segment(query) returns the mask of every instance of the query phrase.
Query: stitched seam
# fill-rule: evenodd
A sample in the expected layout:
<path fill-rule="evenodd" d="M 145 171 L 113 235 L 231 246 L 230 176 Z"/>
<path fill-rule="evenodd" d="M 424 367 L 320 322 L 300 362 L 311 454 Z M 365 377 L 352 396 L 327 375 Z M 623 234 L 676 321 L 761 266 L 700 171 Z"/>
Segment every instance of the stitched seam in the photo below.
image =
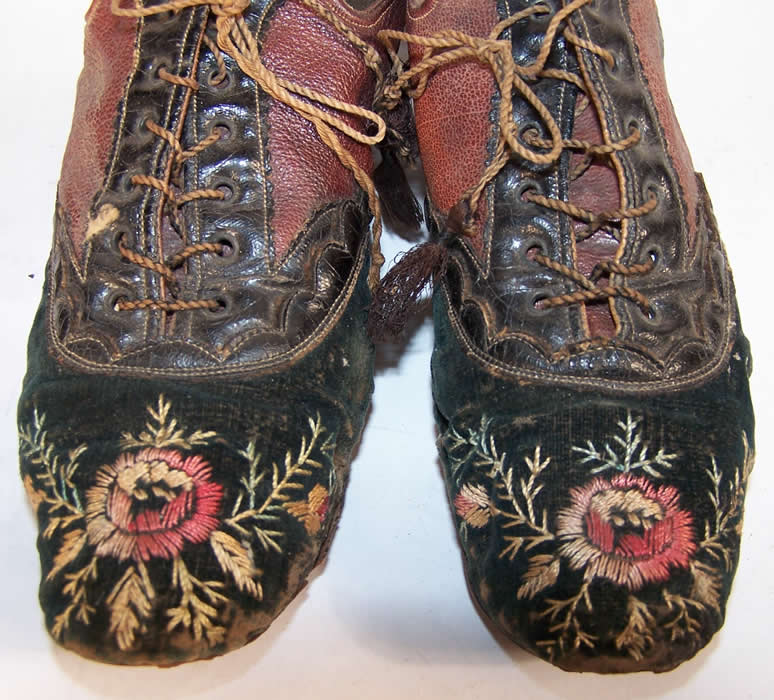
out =
<path fill-rule="evenodd" d="M 71 345 L 79 344 L 85 342 L 89 342 L 94 343 L 100 346 L 105 352 L 108 356 L 112 356 L 116 353 L 113 351 L 115 350 L 111 351 L 111 347 L 99 339 L 95 337 L 86 335 L 75 335 L 70 343 Z"/>
<path fill-rule="evenodd" d="M 412 10 L 408 4 L 406 10 L 407 17 L 413 21 L 417 21 L 425 19 L 433 14 L 440 5 L 440 0 L 438 0 L 428 8 L 425 9 L 424 14 L 420 8 L 420 14 L 412 14 Z"/>
<path fill-rule="evenodd" d="M 491 251 L 493 246 L 494 226 L 495 191 L 497 178 L 495 178 L 487 187 L 483 195 L 488 216 L 482 227 L 481 235 L 483 246 L 480 254 L 466 236 L 457 239 L 461 241 L 463 249 L 477 273 L 486 279 L 489 275 L 491 270 Z M 500 101 L 506 98 L 496 89 L 496 82 L 493 87 L 488 118 L 491 122 L 489 136 L 487 140 L 485 158 L 482 173 L 493 160 L 499 129 L 497 122 L 493 117 L 498 114 Z M 435 11 L 439 4 L 435 4 L 428 12 L 428 15 Z M 514 28 L 510 27 L 506 30 L 510 34 Z M 499 12 L 496 7 L 495 11 L 499 18 Z M 508 99 L 514 99 L 510 95 Z"/>
<path fill-rule="evenodd" d="M 622 137 L 621 116 L 617 103 L 611 96 L 602 65 L 602 59 L 598 56 L 588 56 L 585 52 L 577 50 L 579 67 L 590 89 L 590 95 L 600 115 L 599 121 L 604 137 L 609 142 Z M 639 171 L 631 165 L 631 159 L 625 151 L 611 154 L 610 161 L 616 172 L 620 191 L 619 197 L 625 199 L 621 206 L 636 206 L 642 195 L 642 183 Z M 614 260 L 631 259 L 634 247 L 642 242 L 644 237 L 639 221 L 626 218 L 622 221 L 621 236 Z M 615 324 L 616 335 L 620 335 L 623 328 L 628 328 L 630 335 L 636 326 L 631 305 L 622 303 L 616 304 L 616 297 L 611 297 L 607 302 Z M 591 42 L 591 34 L 584 13 L 581 12 L 571 19 L 579 33 Z M 628 322 L 624 325 L 621 320 L 622 313 Z M 595 84 L 591 79 L 592 72 L 597 79 Z M 629 235 L 630 230 L 634 232 L 633 236 Z"/>
<path fill-rule="evenodd" d="M 660 116 L 652 99 L 650 91 L 646 89 L 644 95 L 650 118 L 656 129 L 665 158 L 675 196 L 680 208 L 680 227 L 683 240 L 688 241 L 690 230 L 688 223 L 687 208 L 681 183 L 676 170 L 675 165 L 669 150 Z M 642 65 L 641 57 L 632 37 L 627 37 L 627 43 L 630 48 L 633 66 L 642 87 L 648 88 L 649 84 Z M 697 260 L 702 246 L 698 245 L 702 232 L 696 219 L 695 248 L 691 256 L 692 262 Z M 624 7 L 623 0 L 617 0 L 623 21 L 630 20 L 630 15 Z M 735 314 L 732 304 L 726 304 L 727 310 L 726 318 L 727 325 Z M 702 281 L 706 288 L 706 283 L 702 274 Z M 700 196 L 698 204 L 702 203 Z M 637 223 L 637 229 L 641 228 Z M 641 235 L 637 237 L 641 240 Z"/>
<path fill-rule="evenodd" d="M 191 57 L 191 77 L 195 74 L 194 68 L 198 68 L 201 55 L 201 47 L 208 17 L 209 9 L 204 7 L 201 13 L 192 8 L 188 25 L 183 37 L 176 73 L 181 76 L 187 47 L 195 29 L 197 14 L 202 18 L 199 23 L 199 35 L 194 41 Z M 189 113 L 193 114 L 193 127 L 196 131 L 195 106 L 196 92 L 180 85 L 180 90 L 182 94 L 179 115 L 179 122 L 176 132 L 178 139 L 182 138 Z M 161 334 L 165 337 L 174 332 L 175 325 L 179 322 L 176 314 L 169 319 L 162 312 L 159 316 L 161 320 L 160 328 Z M 161 259 L 166 258 L 166 253 L 163 249 L 163 236 L 161 223 L 164 215 L 164 210 L 160 207 L 157 215 L 159 223 L 157 234 L 159 245 L 158 250 L 162 252 Z M 170 144 L 167 168 L 174 156 Z M 194 211 L 196 229 L 199 222 L 198 207 Z M 172 94 L 178 95 L 178 90 L 173 86 Z M 186 226 L 190 234 L 190 228 L 187 221 Z M 197 181 L 199 176 L 197 168 Z M 168 291 L 165 284 L 164 289 Z M 166 292 L 163 298 L 166 299 Z"/>
<path fill-rule="evenodd" d="M 86 275 L 81 271 L 78 260 L 71 237 L 64 208 L 58 200 L 56 206 L 56 215 L 54 229 L 53 243 L 58 249 L 63 261 L 67 260 L 73 268 L 80 282 L 85 285 L 86 279 Z"/>
<path fill-rule="evenodd" d="M 108 190 L 108 184 L 114 175 L 125 129 L 128 105 L 128 96 L 137 78 L 140 62 L 144 21 L 141 17 L 137 24 L 134 53 L 134 62 L 129 77 L 126 82 L 121 99 L 121 112 L 117 129 L 115 133 L 112 156 L 108 171 L 97 195 L 93 201 L 98 204 Z M 93 248 L 93 241 L 86 241 L 87 248 L 84 254 L 83 271 L 82 280 L 86 279 Z"/>
<path fill-rule="evenodd" d="M 355 15 L 355 9 L 346 3 L 342 4 L 341 0 L 334 0 L 336 6 L 330 9 L 341 19 L 347 21 L 348 24 L 356 26 L 362 29 L 371 29 L 379 25 L 384 21 L 384 17 L 394 8 L 394 0 L 382 0 L 383 4 L 380 15 L 371 23 L 364 23 L 356 13 Z M 373 11 L 378 6 L 375 4 L 366 10 Z"/>
<path fill-rule="evenodd" d="M 601 349 L 613 348 L 623 350 L 636 355 L 650 366 L 654 372 L 662 370 L 668 363 L 658 361 L 647 353 L 647 349 L 619 342 L 615 338 L 605 339 L 604 344 L 600 345 L 596 339 L 591 339 L 580 341 L 571 345 L 572 351 L 566 348 L 557 352 L 546 349 L 545 345 L 536 344 L 534 336 L 519 332 L 504 334 L 498 341 L 517 340 L 537 350 L 547 362 L 553 365 L 566 361 L 572 358 L 579 357 L 597 352 Z"/>
<path fill-rule="evenodd" d="M 623 179 L 621 185 L 621 194 L 627 199 L 627 204 L 633 206 L 641 190 L 640 174 L 632 164 L 632 158 L 627 154 L 616 154 L 612 159 L 615 164 L 620 165 L 619 180 Z M 642 227 L 639 220 L 632 221 L 626 220 L 622 229 L 622 236 L 615 260 L 632 259 L 634 248 L 643 241 Z M 595 64 L 592 56 L 587 64 L 590 71 L 593 67 L 598 79 L 596 85 L 595 96 L 603 103 L 603 114 L 607 110 L 613 114 L 617 123 L 620 119 L 620 114 L 610 94 L 607 83 L 604 79 L 599 63 Z M 625 329 L 632 335 L 636 325 L 634 318 L 634 310 L 627 304 L 615 304 L 615 300 L 611 299 L 610 303 L 615 310 L 618 321 L 616 330 L 618 334 Z M 632 57 L 632 66 L 641 80 L 637 64 L 639 59 L 627 36 L 626 40 Z M 584 16 L 580 14 L 579 19 L 588 38 L 590 32 Z M 606 119 L 603 127 L 607 133 L 612 126 Z M 619 2 L 619 8 L 624 19 L 622 7 Z M 649 97 L 645 101 L 649 104 Z M 662 149 L 666 145 L 662 143 Z"/>
<path fill-rule="evenodd" d="M 219 356 L 197 343 L 181 340 L 163 340 L 156 343 L 150 343 L 140 348 L 124 353 L 120 353 L 116 356 L 116 360 L 121 359 L 132 358 L 143 354 L 156 347 L 161 347 L 165 348 L 170 347 L 194 348 L 200 351 L 216 362 L 221 362 L 222 360 Z"/>
<path fill-rule="evenodd" d="M 556 230 L 558 235 L 560 247 L 560 254 L 564 260 L 569 252 L 569 260 L 573 268 L 576 268 L 577 259 L 576 244 L 573 221 L 569 217 L 565 217 L 568 243 L 561 241 L 562 227 L 562 214 L 556 211 Z M 585 316 L 585 304 L 567 308 L 565 322 L 568 329 L 568 334 L 577 334 L 579 325 L 582 332 L 588 331 Z M 557 199 L 561 199 L 560 194 L 559 173 L 562 157 L 557 160 L 552 173 L 548 175 L 547 179 L 552 189 L 552 196 Z M 563 81 L 559 84 L 560 98 L 558 108 L 559 121 L 566 108 L 566 101 L 568 97 L 568 85 Z M 572 283 L 564 277 L 562 284 L 565 293 L 570 293 L 572 289 Z M 567 71 L 567 65 L 563 62 L 561 69 Z M 567 197 L 569 201 L 569 182 L 567 188 Z M 568 53 L 569 49 L 565 48 L 564 55 Z"/>
<path fill-rule="evenodd" d="M 264 224 L 263 228 L 264 248 L 266 252 L 266 260 L 268 271 L 272 273 L 275 269 L 275 256 L 274 243 L 269 211 L 273 209 L 273 201 L 270 203 L 269 184 L 269 174 L 270 170 L 268 166 L 270 160 L 268 118 L 269 105 L 267 105 L 267 114 L 265 120 L 261 100 L 262 90 L 255 80 L 254 87 L 257 121 L 257 133 L 261 172 L 261 185 L 263 192 L 263 216 Z M 256 30 L 256 37 L 264 35 L 267 30 L 265 26 L 268 20 L 270 12 L 276 10 L 277 0 L 270 0 L 264 7 L 262 12 L 258 19 Z"/>
<path fill-rule="evenodd" d="M 361 270 L 364 256 L 362 254 L 363 247 L 367 242 L 367 236 L 363 236 L 361 242 L 360 249 L 356 263 L 351 274 L 351 278 L 356 284 Z M 231 342 L 228 347 L 234 352 L 238 352 L 241 347 L 248 342 L 251 338 L 260 333 L 260 331 L 256 330 L 247 333 L 238 340 L 238 342 Z M 351 290 L 355 290 L 353 286 Z M 321 324 L 320 329 L 323 324 Z"/>
<path fill-rule="evenodd" d="M 239 375 L 249 372 L 259 372 L 268 371 L 278 365 L 293 362 L 317 347 L 337 323 L 347 308 L 360 278 L 366 257 L 367 241 L 364 236 L 358 252 L 357 260 L 347 285 L 325 318 L 314 332 L 298 345 L 290 350 L 259 362 L 251 362 L 235 363 L 227 367 L 187 369 L 126 368 L 115 364 L 106 364 L 88 361 L 75 354 L 57 339 L 53 314 L 53 304 L 49 303 L 48 324 L 49 340 L 61 357 L 74 367 L 99 373 L 118 374 L 130 376 L 206 377 L 210 376 Z"/>
<path fill-rule="evenodd" d="M 726 365 L 736 338 L 737 330 L 735 321 L 724 328 L 723 353 L 701 371 L 690 373 L 680 379 L 670 380 L 645 380 L 636 383 L 617 380 L 586 378 L 568 375 L 564 376 L 515 368 L 488 358 L 482 351 L 471 343 L 450 303 L 448 288 L 444 282 L 442 287 L 447 314 L 455 335 L 467 353 L 488 370 L 492 370 L 518 380 L 528 380 L 580 389 L 591 387 L 611 392 L 622 391 L 638 395 L 652 394 L 665 390 L 674 390 L 694 386 L 709 378 L 716 376 Z"/>
<path fill-rule="evenodd" d="M 629 36 L 626 41 L 631 53 L 633 67 L 642 87 L 647 88 L 642 91 L 649 112 L 648 116 L 657 130 L 662 151 L 665 155 L 673 188 L 680 210 L 681 232 L 684 239 L 688 241 L 687 210 L 681 185 L 672 160 L 660 116 L 650 93 L 648 80 L 644 72 L 638 48 L 634 42 L 633 37 Z M 623 0 L 618 0 L 619 9 L 623 21 L 630 20 L 628 12 L 624 9 Z M 641 188 L 641 184 L 638 180 L 638 188 Z"/>
<path fill-rule="evenodd" d="M 595 95 L 593 94 L 592 85 L 582 59 L 583 50 L 577 46 L 566 48 L 566 52 L 573 50 L 581 74 L 594 102 L 593 107 L 597 107 Z M 581 330 L 585 338 L 591 338 L 591 330 L 588 317 L 588 305 L 579 303 L 570 313 L 577 313 L 579 318 Z M 572 269 L 578 269 L 578 262 L 577 241 L 574 231 L 574 221 L 568 220 L 568 229 L 571 253 Z M 599 118 L 605 144 L 609 144 L 610 140 L 604 124 L 604 120 Z M 570 285 L 569 280 L 565 279 L 565 289 L 569 291 Z M 568 201 L 569 195 L 571 183 L 567 183 Z M 577 96 L 573 108 L 577 108 Z M 566 87 L 565 83 L 561 83 L 562 89 Z M 611 300 L 608 300 L 608 308 L 611 304 Z M 623 224 L 628 220 L 624 219 Z M 569 18 L 571 23 L 573 18 Z M 597 115 L 601 110 L 597 110 Z"/>
<path fill-rule="evenodd" d="M 359 193 L 355 191 L 353 198 L 343 198 L 320 206 L 309 214 L 298 232 L 294 237 L 283 256 L 276 265 L 275 272 L 285 266 L 291 259 L 297 255 L 302 241 L 306 235 L 308 235 L 313 224 L 322 219 L 332 217 L 336 211 L 345 207 L 351 208 L 355 203 L 355 198 L 357 198 Z M 370 222 L 363 233 L 367 237 L 370 231 Z"/>
<path fill-rule="evenodd" d="M 474 267 L 485 279 L 490 275 L 492 267 L 491 259 L 495 233 L 495 223 L 494 219 L 496 182 L 498 178 L 495 178 L 487 187 L 483 195 L 488 216 L 482 228 L 481 234 L 482 242 L 481 261 L 478 260 L 478 254 L 474 247 L 468 242 L 467 237 L 463 238 L 464 243 L 473 261 Z M 487 157 L 484 163 L 484 172 L 492 160 L 498 137 L 498 128 L 497 120 L 492 118 L 499 113 L 499 101 L 506 99 L 505 95 L 500 94 L 495 85 L 490 103 L 490 132 L 486 147 Z M 509 26 L 506 31 L 506 36 L 511 40 L 513 33 L 513 27 Z M 497 5 L 494 10 L 499 19 L 501 14 Z M 513 100 L 513 96 L 509 94 L 508 99 Z M 432 9 L 433 10 L 439 5 L 435 5 Z"/>
<path fill-rule="evenodd" d="M 203 285 L 203 272 L 201 259 L 195 257 L 188 260 L 188 276 L 191 281 L 191 285 L 196 292 L 195 296 L 199 298 Z M 191 203 L 193 207 L 193 227 L 188 224 L 191 235 L 191 243 L 203 242 L 201 214 L 201 200 L 195 200 Z M 201 48 L 207 29 L 210 17 L 210 8 L 205 6 L 199 28 L 198 48 L 195 64 L 198 73 L 201 66 Z M 198 116 L 200 112 L 200 99 L 198 91 L 194 91 L 191 96 L 193 117 L 191 121 L 195 144 L 201 141 Z M 198 152 L 193 159 L 193 169 L 194 189 L 201 189 L 201 160 L 203 152 Z M 184 322 L 186 337 L 192 337 L 194 314 L 186 314 Z M 180 323 L 179 319 L 175 318 L 175 323 Z M 191 76 L 195 75 L 192 70 Z"/>
<path fill-rule="evenodd" d="M 651 112 L 653 122 L 658 128 L 658 133 L 669 168 L 674 190 L 681 212 L 681 230 L 686 241 L 690 239 L 690 226 L 688 226 L 688 209 L 681 181 L 677 171 L 665 133 L 660 113 L 652 99 L 652 94 L 648 88 L 645 92 L 646 101 Z M 634 67 L 642 85 L 649 88 L 649 82 L 645 73 L 638 47 L 634 42 L 634 37 L 626 37 L 632 49 Z M 630 15 L 623 5 L 623 0 L 618 0 L 622 17 L 630 22 Z"/>

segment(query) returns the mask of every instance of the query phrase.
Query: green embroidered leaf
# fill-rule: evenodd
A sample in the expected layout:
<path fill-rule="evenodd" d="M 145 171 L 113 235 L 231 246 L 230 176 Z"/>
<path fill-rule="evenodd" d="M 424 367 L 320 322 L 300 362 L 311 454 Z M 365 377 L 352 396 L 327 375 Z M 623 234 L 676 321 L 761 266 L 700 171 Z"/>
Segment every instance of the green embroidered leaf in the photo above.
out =
<path fill-rule="evenodd" d="M 504 539 L 507 544 L 500 553 L 499 558 L 503 558 L 508 555 L 509 560 L 513 561 L 515 557 L 521 549 L 525 542 L 525 538 L 521 537 L 505 536 Z"/>
<path fill-rule="evenodd" d="M 693 586 L 691 592 L 690 597 L 704 604 L 711 609 L 719 613 L 720 611 L 722 584 L 714 569 L 697 561 L 691 565 L 691 572 L 693 576 Z"/>
<path fill-rule="evenodd" d="M 637 661 L 641 660 L 647 650 L 653 646 L 654 642 L 653 632 L 655 627 L 655 621 L 646 604 L 630 595 L 627 606 L 628 618 L 626 627 L 616 638 L 615 643 L 618 650 L 624 650 Z"/>
<path fill-rule="evenodd" d="M 559 576 L 561 564 L 560 560 L 551 555 L 535 555 L 529 561 L 529 568 L 523 578 L 524 582 L 517 592 L 517 598 L 522 599 L 526 598 L 533 599 L 538 593 L 555 584 Z"/>
<path fill-rule="evenodd" d="M 130 649 L 134 643 L 137 632 L 143 628 L 143 621 L 148 618 L 152 611 L 155 593 L 144 565 L 138 564 L 139 571 L 131 565 L 113 589 L 106 602 L 110 610 L 110 633 L 115 635 L 116 641 L 121 650 L 126 651 Z"/>
<path fill-rule="evenodd" d="M 87 542 L 87 536 L 85 531 L 78 529 L 65 533 L 62 544 L 54 559 L 52 568 L 46 577 L 46 581 L 50 581 L 54 579 L 60 571 L 73 562 L 78 556 Z"/>
<path fill-rule="evenodd" d="M 261 587 L 254 579 L 259 573 L 254 566 L 249 552 L 245 547 L 232 537 L 224 532 L 215 530 L 210 537 L 210 543 L 214 553 L 224 573 L 231 575 L 240 590 L 260 599 L 262 595 Z"/>

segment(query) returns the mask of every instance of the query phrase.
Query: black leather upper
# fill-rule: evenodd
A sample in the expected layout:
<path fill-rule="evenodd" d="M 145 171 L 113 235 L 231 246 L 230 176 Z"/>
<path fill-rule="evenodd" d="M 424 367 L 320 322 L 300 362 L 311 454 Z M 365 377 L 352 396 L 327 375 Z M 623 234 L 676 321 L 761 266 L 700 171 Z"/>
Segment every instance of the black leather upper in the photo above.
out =
<path fill-rule="evenodd" d="M 108 229 L 86 241 L 81 262 L 69 239 L 66 213 L 59 208 L 51 265 L 50 328 L 52 344 L 65 360 L 87 370 L 141 373 L 202 374 L 253 370 L 259 365 L 284 361 L 312 345 L 344 309 L 365 260 L 369 216 L 363 196 L 328 204 L 313 212 L 283 259 L 275 259 L 271 228 L 272 200 L 266 115 L 269 99 L 226 53 L 226 80 L 214 82 L 218 69 L 215 57 L 201 37 L 215 39 L 214 15 L 204 7 L 144 18 L 140 23 L 136 40 L 139 58 L 118 111 L 113 155 L 103 190 L 95 196 L 92 212 L 115 206 L 120 216 Z M 160 216 L 161 191 L 130 182 L 137 174 L 163 178 L 172 152 L 170 144 L 147 128 L 147 119 L 178 135 L 183 148 L 192 148 L 218 128 L 222 138 L 183 163 L 179 193 L 219 188 L 225 199 L 203 198 L 180 206 L 186 242 L 173 228 L 169 216 Z M 161 275 L 125 260 L 118 243 L 153 260 L 166 260 L 185 245 L 203 242 L 225 244 L 223 253 L 192 256 L 178 276 L 174 299 L 218 301 L 218 310 L 175 311 L 116 310 L 117 301 L 170 298 L 168 284 L 165 298 Z M 259 38 L 271 24 L 272 1 L 253 2 L 244 18 Z M 161 67 L 174 75 L 194 77 L 200 86 L 195 92 L 158 77 Z"/>
<path fill-rule="evenodd" d="M 526 255 L 531 249 L 572 268 L 576 262 L 571 218 L 522 198 L 528 188 L 546 197 L 569 201 L 570 159 L 566 151 L 558 163 L 548 167 L 533 166 L 514 156 L 487 191 L 489 210 L 485 225 L 485 253 L 482 260 L 466 242 L 456 243 L 444 289 L 457 326 L 470 350 L 499 372 L 564 384 L 614 387 L 650 391 L 702 381 L 722 369 L 735 338 L 736 320 L 732 281 L 709 202 L 701 180 L 695 242 L 690 246 L 685 202 L 634 41 L 625 0 L 597 0 L 572 14 L 572 29 L 580 36 L 614 53 L 614 70 L 591 51 L 577 50 L 558 33 L 547 67 L 580 74 L 580 60 L 604 109 L 603 120 L 612 141 L 623 140 L 634 126 L 643 134 L 640 143 L 616 156 L 624 183 L 623 205 L 630 208 L 642 205 L 653 192 L 659 203 L 652 213 L 625 221 L 620 234 L 625 242 L 618 261 L 627 266 L 656 260 L 655 270 L 643 276 L 627 277 L 624 284 L 643 293 L 653 306 L 650 316 L 628 299 L 616 298 L 617 334 L 604 345 L 590 344 L 579 304 L 539 309 L 538 300 L 577 291 L 576 284 Z M 565 138 L 572 137 L 579 90 L 569 82 L 544 77 L 531 85 L 555 118 Z M 507 30 L 517 65 L 533 63 L 552 15 L 534 15 Z M 514 99 L 514 116 L 521 135 L 530 127 L 549 137 L 537 113 L 517 94 Z M 498 2 L 502 18 L 538 3 L 524 0 Z M 554 0 L 546 3 L 556 12 L 563 4 Z M 493 125 L 497 120 L 497 104 L 492 111 Z"/>

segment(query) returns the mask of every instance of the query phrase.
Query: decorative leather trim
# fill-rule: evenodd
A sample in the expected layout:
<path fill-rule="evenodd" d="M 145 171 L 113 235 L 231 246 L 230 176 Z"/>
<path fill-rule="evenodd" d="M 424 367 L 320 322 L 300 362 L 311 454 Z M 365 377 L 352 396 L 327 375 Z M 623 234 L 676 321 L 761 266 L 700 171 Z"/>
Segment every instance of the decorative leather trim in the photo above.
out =
<path fill-rule="evenodd" d="M 581 389 L 594 389 L 618 394 L 622 393 L 643 395 L 682 390 L 701 384 L 714 378 L 727 366 L 738 332 L 737 316 L 735 310 L 729 315 L 729 323 L 724 327 L 723 351 L 700 370 L 684 375 L 678 379 L 661 380 L 651 379 L 640 381 L 624 381 L 601 378 L 580 377 L 576 375 L 560 375 L 545 371 L 539 371 L 517 368 L 494 359 L 471 342 L 463 327 L 458 314 L 451 304 L 450 293 L 445 280 L 439 286 L 452 329 L 467 355 L 487 371 L 502 377 L 525 383 L 530 382 L 537 382 L 554 386 L 563 386 Z"/>
<path fill-rule="evenodd" d="M 71 350 L 57 338 L 55 312 L 55 292 L 53 284 L 49 283 L 46 290 L 47 306 L 47 332 L 50 350 L 56 359 L 82 371 L 132 377 L 199 377 L 255 375 L 267 371 L 273 370 L 279 366 L 293 363 L 316 348 L 338 322 L 348 305 L 361 278 L 368 252 L 370 236 L 363 235 L 351 274 L 342 292 L 323 320 L 314 331 L 298 345 L 289 350 L 257 362 L 231 363 L 227 366 L 198 368 L 165 369 L 130 367 L 94 362 L 85 360 Z M 49 263 L 49 279 L 53 273 L 51 267 L 57 253 L 61 253 L 59 242 L 55 239 L 54 252 Z M 201 352 L 211 354 L 204 347 Z"/>

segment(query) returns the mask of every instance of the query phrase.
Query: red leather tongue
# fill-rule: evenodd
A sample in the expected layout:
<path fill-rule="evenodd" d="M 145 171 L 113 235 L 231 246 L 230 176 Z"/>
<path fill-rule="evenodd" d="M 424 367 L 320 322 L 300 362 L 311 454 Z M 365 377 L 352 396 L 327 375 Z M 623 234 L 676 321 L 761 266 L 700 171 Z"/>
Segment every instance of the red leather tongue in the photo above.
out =
<path fill-rule="evenodd" d="M 618 209 L 621 205 L 618 178 L 612 166 L 598 158 L 580 177 L 571 181 L 569 189 L 569 201 L 575 205 L 596 213 Z M 598 262 L 615 260 L 619 244 L 613 236 L 602 230 L 585 240 L 576 240 L 576 268 L 588 277 Z M 573 138 L 601 145 L 603 141 L 600 123 L 593 105 L 582 98 L 585 106 L 579 101 L 579 110 L 576 115 Z M 608 302 L 596 302 L 585 306 L 590 337 L 615 337 L 616 327 Z M 573 154 L 571 158 L 570 170 L 571 174 L 584 160 L 584 154 Z M 585 231 L 586 225 L 582 222 L 575 222 L 575 229 L 579 234 Z M 604 278 L 597 283 L 602 284 L 608 280 Z"/>

